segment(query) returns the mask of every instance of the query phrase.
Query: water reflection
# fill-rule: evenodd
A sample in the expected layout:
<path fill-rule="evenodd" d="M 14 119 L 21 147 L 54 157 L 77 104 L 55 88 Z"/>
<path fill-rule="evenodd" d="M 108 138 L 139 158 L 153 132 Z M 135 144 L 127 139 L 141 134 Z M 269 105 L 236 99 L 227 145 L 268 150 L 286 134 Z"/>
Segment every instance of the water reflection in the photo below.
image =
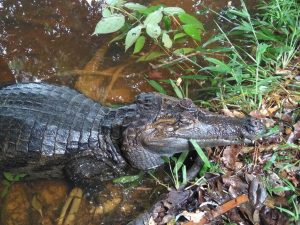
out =
<path fill-rule="evenodd" d="M 0 42 L 0 54 L 9 66 L 17 81 L 26 81 L 43 80 L 58 72 L 70 70 L 83 67 L 85 63 L 92 57 L 94 49 L 97 49 L 106 41 L 102 38 L 92 37 L 91 34 L 94 28 L 94 25 L 100 16 L 98 4 L 91 7 L 84 1 L 48 1 L 24 0 L 17 1 L 7 0 L 2 3 L 0 14 L 1 27 L 0 28 L 1 37 Z"/>

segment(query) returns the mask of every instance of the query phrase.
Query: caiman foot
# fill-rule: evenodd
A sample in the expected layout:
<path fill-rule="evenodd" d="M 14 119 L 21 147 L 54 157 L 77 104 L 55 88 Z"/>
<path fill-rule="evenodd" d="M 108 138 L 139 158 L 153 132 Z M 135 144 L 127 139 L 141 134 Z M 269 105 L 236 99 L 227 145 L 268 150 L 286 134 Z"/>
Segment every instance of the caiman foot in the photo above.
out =
<path fill-rule="evenodd" d="M 76 215 L 80 206 L 82 200 L 83 194 L 83 193 L 82 189 L 78 188 L 74 188 L 70 193 L 65 204 L 64 205 L 61 211 L 61 213 L 59 217 L 57 225 L 73 225 L 75 221 Z"/>

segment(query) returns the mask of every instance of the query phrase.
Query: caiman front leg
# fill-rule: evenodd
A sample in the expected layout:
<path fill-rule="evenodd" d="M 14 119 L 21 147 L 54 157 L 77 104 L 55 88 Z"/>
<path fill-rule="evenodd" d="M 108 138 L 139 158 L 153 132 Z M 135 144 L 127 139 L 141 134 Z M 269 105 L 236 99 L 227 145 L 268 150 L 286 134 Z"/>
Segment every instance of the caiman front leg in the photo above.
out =
<path fill-rule="evenodd" d="M 66 175 L 72 182 L 76 187 L 72 189 L 61 211 L 58 221 L 58 225 L 71 225 L 75 223 L 76 215 L 80 207 L 81 202 L 83 197 L 83 193 L 90 195 L 94 195 L 101 186 L 102 181 L 110 180 L 119 175 L 118 169 L 113 165 L 107 162 L 102 161 L 92 156 L 82 156 L 73 159 L 68 163 L 64 169 Z"/>

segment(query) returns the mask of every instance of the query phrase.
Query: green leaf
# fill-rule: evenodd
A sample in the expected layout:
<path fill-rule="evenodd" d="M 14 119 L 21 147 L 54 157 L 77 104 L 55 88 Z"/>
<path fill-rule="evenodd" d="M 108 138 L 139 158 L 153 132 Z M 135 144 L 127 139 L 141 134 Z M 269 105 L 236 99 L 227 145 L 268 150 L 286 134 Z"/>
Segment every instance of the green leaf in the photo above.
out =
<path fill-rule="evenodd" d="M 144 22 L 144 25 L 147 26 L 149 24 L 156 24 L 160 23 L 163 17 L 162 11 L 160 10 L 161 9 L 157 10 L 149 14 L 146 18 Z"/>
<path fill-rule="evenodd" d="M 162 42 L 164 46 L 164 47 L 169 48 L 171 48 L 173 43 L 172 42 L 172 41 L 167 33 L 164 32 L 162 36 Z"/>
<path fill-rule="evenodd" d="M 188 154 L 187 150 L 186 152 L 182 152 L 179 157 L 176 161 L 175 167 L 173 169 L 173 173 L 178 172 L 184 164 L 184 162 L 188 155 Z"/>
<path fill-rule="evenodd" d="M 173 40 L 174 38 L 174 41 L 181 38 L 185 37 L 187 34 L 183 33 L 177 33 L 176 35 L 175 33 Z"/>
<path fill-rule="evenodd" d="M 231 30 L 238 30 L 242 31 L 251 32 L 253 29 L 250 23 L 246 22 L 247 21 L 242 21 L 239 26 L 237 26 Z"/>
<path fill-rule="evenodd" d="M 276 151 L 272 156 L 271 159 L 266 162 L 263 168 L 265 170 L 263 171 L 267 171 L 270 170 L 272 165 L 274 165 L 275 162 L 277 158 L 278 154 Z"/>
<path fill-rule="evenodd" d="M 165 94 L 167 94 L 166 90 L 156 81 L 154 80 L 148 80 L 148 82 L 154 89 L 160 93 Z"/>
<path fill-rule="evenodd" d="M 115 6 L 119 7 L 123 5 L 125 1 L 123 0 L 105 0 L 105 3 L 110 6 Z"/>
<path fill-rule="evenodd" d="M 183 99 L 184 97 L 184 96 L 181 91 L 179 87 L 176 85 L 174 81 L 170 79 L 169 81 L 170 81 L 172 87 L 178 98 Z"/>
<path fill-rule="evenodd" d="M 162 53 L 164 52 L 160 52 L 154 51 L 155 52 L 151 52 L 145 55 L 140 57 L 137 61 L 138 62 L 146 61 L 150 61 L 154 59 L 156 59 L 166 54 Z"/>
<path fill-rule="evenodd" d="M 179 48 L 181 49 L 176 49 L 173 53 L 176 55 L 185 55 L 189 53 L 193 52 L 196 50 L 193 48 Z"/>
<path fill-rule="evenodd" d="M 204 166 L 208 168 L 211 168 L 211 165 L 209 160 L 201 148 L 196 141 L 197 140 L 191 139 L 190 140 L 190 141 L 193 146 L 204 163 Z"/>
<path fill-rule="evenodd" d="M 167 8 L 163 8 L 163 13 L 167 15 L 174 15 L 186 12 L 181 8 L 179 7 L 165 7 Z"/>
<path fill-rule="evenodd" d="M 257 45 L 256 54 L 256 61 L 257 65 L 260 65 L 261 59 L 263 55 L 267 49 L 270 45 L 263 43 L 259 43 L 258 47 Z"/>
<path fill-rule="evenodd" d="M 15 181 L 14 176 L 12 173 L 8 172 L 3 172 L 3 175 L 5 179 L 11 182 Z"/>
<path fill-rule="evenodd" d="M 143 25 L 139 25 L 135 27 L 130 30 L 127 34 L 125 40 L 125 50 L 126 52 L 128 48 L 129 48 L 134 44 L 141 34 L 141 31 L 144 26 Z"/>
<path fill-rule="evenodd" d="M 102 11 L 102 16 L 104 17 L 108 17 L 112 15 L 111 11 L 107 8 L 104 8 Z"/>
<path fill-rule="evenodd" d="M 104 34 L 112 33 L 117 31 L 123 27 L 125 23 L 125 19 L 124 15 L 120 14 L 114 14 L 108 17 L 103 17 L 97 24 L 94 32 L 93 35 Z"/>
<path fill-rule="evenodd" d="M 113 180 L 114 183 L 118 183 L 122 184 L 129 183 L 133 182 L 139 179 L 143 176 L 143 173 L 141 173 L 137 175 L 128 176 L 124 176 L 117 178 Z"/>
<path fill-rule="evenodd" d="M 5 186 L 2 191 L 1 194 L 1 196 L 0 197 L 3 198 L 8 194 L 10 187 L 10 185 L 6 186 Z"/>
<path fill-rule="evenodd" d="M 179 20 L 183 23 L 185 24 L 192 25 L 192 24 L 203 30 L 203 24 L 195 17 L 187 13 L 182 13 L 178 15 Z"/>
<path fill-rule="evenodd" d="M 146 38 L 143 36 L 141 36 L 136 40 L 135 45 L 135 46 L 133 54 L 139 53 L 142 49 L 144 46 Z"/>
<path fill-rule="evenodd" d="M 145 15 L 148 15 L 153 12 L 164 7 L 165 6 L 161 4 L 159 5 L 152 6 L 145 8 L 147 9 L 139 10 L 139 12 Z"/>
<path fill-rule="evenodd" d="M 205 68 L 210 68 L 210 69 L 211 71 L 215 71 L 225 73 L 231 73 L 232 71 L 231 67 L 221 61 L 217 59 L 208 57 L 204 57 L 204 59 L 216 65 L 216 67 L 214 67 L 211 68 L 209 67 L 206 67 L 200 70 L 204 70 Z M 213 68 L 214 68 L 213 70 L 212 68 Z"/>
<path fill-rule="evenodd" d="M 249 15 L 244 9 L 242 10 L 238 10 L 230 9 L 229 12 L 233 14 L 241 17 L 246 19 L 250 16 Z"/>
<path fill-rule="evenodd" d="M 190 24 L 186 25 L 183 25 L 183 29 L 187 35 L 188 35 L 194 39 L 195 40 L 200 41 L 201 39 L 201 31 L 202 31 L 199 27 L 194 25 L 195 24 Z"/>
<path fill-rule="evenodd" d="M 171 21 L 169 17 L 168 16 L 164 16 L 163 19 L 164 24 L 165 28 L 167 31 L 170 30 L 171 26 Z"/>
<path fill-rule="evenodd" d="M 161 29 L 159 25 L 158 24 L 154 24 L 150 23 L 151 24 L 147 24 L 146 29 L 146 33 L 151 37 L 155 39 L 159 37 L 161 33 Z"/>
<path fill-rule="evenodd" d="M 218 34 L 216 35 L 215 35 L 202 45 L 204 46 L 202 47 L 205 47 L 212 43 L 216 42 L 217 41 L 223 41 L 226 37 L 226 35 L 224 34 Z"/>
<path fill-rule="evenodd" d="M 129 3 L 125 3 L 124 6 L 129 9 L 135 11 L 143 10 L 147 8 L 147 7 L 138 3 L 134 3 L 130 2 Z"/>
<path fill-rule="evenodd" d="M 183 178 L 182 184 L 185 185 L 187 184 L 187 172 L 186 165 L 183 165 L 182 168 L 182 180 Z"/>
<path fill-rule="evenodd" d="M 21 178 L 23 178 L 28 175 L 24 173 L 19 173 L 21 174 L 17 174 L 14 179 L 16 180 L 14 181 L 19 181 L 23 179 Z"/>

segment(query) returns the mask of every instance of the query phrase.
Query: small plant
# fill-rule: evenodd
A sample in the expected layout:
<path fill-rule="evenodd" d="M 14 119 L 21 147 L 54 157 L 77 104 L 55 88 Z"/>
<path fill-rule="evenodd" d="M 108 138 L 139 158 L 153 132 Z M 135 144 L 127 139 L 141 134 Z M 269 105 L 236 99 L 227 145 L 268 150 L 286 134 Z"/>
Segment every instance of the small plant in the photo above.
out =
<path fill-rule="evenodd" d="M 11 187 L 14 183 L 19 181 L 27 175 L 25 174 L 21 174 L 23 173 L 14 175 L 12 173 L 8 172 L 4 172 L 3 175 L 5 179 L 2 182 L 2 183 L 4 186 L 4 188 L 1 193 L 1 198 L 4 198 L 8 193 Z"/>
<path fill-rule="evenodd" d="M 119 35 L 112 39 L 111 42 L 117 41 L 125 39 L 124 47 L 126 51 L 133 47 L 133 54 L 137 54 L 141 52 L 145 45 L 146 41 L 150 39 L 158 49 L 154 50 L 153 49 L 148 53 L 143 55 L 137 59 L 137 62 L 154 60 L 165 56 L 169 57 L 175 54 L 181 54 L 182 52 L 193 51 L 193 49 L 184 48 L 172 49 L 173 46 L 184 39 L 185 40 L 189 39 L 194 43 L 201 40 L 201 36 L 204 29 L 202 23 L 195 17 L 185 12 L 182 8 L 176 7 L 166 7 L 162 5 L 151 6 L 147 7 L 138 3 L 126 2 L 122 0 L 107 0 L 103 6 L 102 13 L 103 17 L 98 23 L 93 34 L 95 35 L 119 32 Z"/>

